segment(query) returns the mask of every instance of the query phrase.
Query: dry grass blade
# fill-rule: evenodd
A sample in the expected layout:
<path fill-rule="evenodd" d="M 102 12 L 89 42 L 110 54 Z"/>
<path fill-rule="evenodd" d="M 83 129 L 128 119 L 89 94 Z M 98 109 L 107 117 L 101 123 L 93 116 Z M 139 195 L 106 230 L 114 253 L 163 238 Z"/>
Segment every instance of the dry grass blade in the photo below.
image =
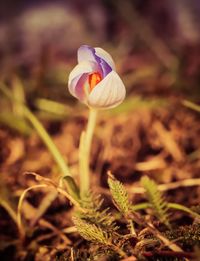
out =
<path fill-rule="evenodd" d="M 64 235 L 63 232 L 58 229 L 50 223 L 47 221 L 43 219 L 44 220 L 40 220 L 39 223 L 41 226 L 51 229 L 54 233 L 55 234 L 59 236 L 63 241 L 64 242 L 67 244 L 70 244 L 71 242 L 71 240 Z"/>
<path fill-rule="evenodd" d="M 18 204 L 17 217 L 17 222 L 21 237 L 24 238 L 25 234 L 24 233 L 22 222 L 21 213 L 23 201 L 28 191 L 38 188 L 45 188 L 51 186 L 53 186 L 57 191 L 63 195 L 80 210 L 83 212 L 87 212 L 82 208 L 80 207 L 79 203 L 72 198 L 68 193 L 61 188 L 60 188 L 51 180 L 47 178 L 43 178 L 43 177 L 35 173 L 25 173 L 27 174 L 35 176 L 37 180 L 45 182 L 47 184 L 41 184 L 32 186 L 24 190 L 21 196 L 20 197 Z"/>
<path fill-rule="evenodd" d="M 0 204 L 8 213 L 14 222 L 17 224 L 17 215 L 16 213 L 12 208 L 7 201 L 1 198 L 0 199 Z"/>
<path fill-rule="evenodd" d="M 44 188 L 48 186 L 49 185 L 43 184 L 39 184 L 41 185 L 35 185 L 28 188 L 24 190 L 20 197 L 18 204 L 17 215 L 17 221 L 18 227 L 20 234 L 21 238 L 23 239 L 25 235 L 24 230 L 22 223 L 22 216 L 21 218 L 22 207 L 23 201 L 28 191 L 29 192 L 31 190 L 40 188 Z"/>
<path fill-rule="evenodd" d="M 153 225 L 154 224 L 148 223 L 148 227 L 153 234 L 164 243 L 164 245 L 171 249 L 172 250 L 178 252 L 183 252 L 183 250 L 176 244 L 165 237 L 164 238 L 163 234 L 158 231 Z"/>
<path fill-rule="evenodd" d="M 56 198 L 58 196 L 58 192 L 55 190 L 53 191 L 48 192 L 42 200 L 38 208 L 36 213 L 35 214 L 34 219 L 32 220 L 30 225 L 33 226 L 35 225 L 40 218 L 40 217 L 44 215 L 44 214 L 52 203 Z"/>
<path fill-rule="evenodd" d="M 200 186 L 200 179 L 196 178 L 194 179 L 187 179 L 178 181 L 165 184 L 161 184 L 157 185 L 158 190 L 160 191 L 164 191 L 176 189 L 182 187 L 199 186 Z M 131 186 L 127 186 L 127 190 L 131 193 L 137 194 L 135 193 L 141 194 L 145 192 L 145 189 L 142 187 L 136 187 L 132 185 Z"/>
<path fill-rule="evenodd" d="M 181 150 L 172 135 L 170 131 L 166 130 L 162 124 L 160 124 L 162 123 L 158 121 L 154 123 L 153 127 L 156 132 L 156 133 L 160 140 L 160 142 L 164 147 L 167 152 L 171 154 L 174 159 L 174 160 L 178 161 L 182 161 L 184 158 L 184 156 Z"/>
<path fill-rule="evenodd" d="M 38 174 L 32 172 L 28 172 L 24 174 L 31 175 L 35 176 L 36 180 L 39 180 L 37 181 L 43 182 L 49 186 L 53 186 L 59 193 L 63 195 L 75 206 L 80 210 L 80 211 L 85 212 L 87 211 L 81 207 L 78 201 L 75 200 L 71 195 L 61 188 L 54 182 L 50 179 L 46 178 L 43 177 Z"/>

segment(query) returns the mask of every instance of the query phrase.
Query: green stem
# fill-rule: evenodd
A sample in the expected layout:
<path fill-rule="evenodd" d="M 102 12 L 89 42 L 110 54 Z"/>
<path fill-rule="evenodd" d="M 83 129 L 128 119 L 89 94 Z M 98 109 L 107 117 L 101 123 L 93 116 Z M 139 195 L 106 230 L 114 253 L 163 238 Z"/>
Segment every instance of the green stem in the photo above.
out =
<path fill-rule="evenodd" d="M 180 204 L 174 203 L 169 203 L 166 205 L 170 208 L 172 208 L 178 210 L 184 211 L 184 212 L 188 213 L 195 218 L 200 219 L 200 215 L 197 213 L 191 210 L 191 209 L 184 206 Z"/>
<path fill-rule="evenodd" d="M 141 203 L 134 205 L 131 206 L 131 210 L 134 212 L 140 210 L 146 209 L 147 208 L 151 208 L 151 204 L 147 202 L 143 202 L 145 203 Z"/>
<path fill-rule="evenodd" d="M 86 131 L 82 133 L 80 141 L 79 155 L 80 173 L 80 188 L 81 196 L 85 195 L 89 190 L 90 186 L 90 172 L 89 168 L 90 158 L 91 144 L 95 126 L 96 121 L 97 111 L 93 109 L 90 109 L 88 122 L 87 126 Z"/>

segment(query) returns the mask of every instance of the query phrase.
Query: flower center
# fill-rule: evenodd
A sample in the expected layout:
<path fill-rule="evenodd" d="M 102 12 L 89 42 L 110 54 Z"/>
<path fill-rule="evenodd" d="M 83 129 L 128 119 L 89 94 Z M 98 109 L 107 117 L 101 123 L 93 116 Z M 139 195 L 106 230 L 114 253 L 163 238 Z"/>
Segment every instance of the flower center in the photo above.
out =
<path fill-rule="evenodd" d="M 95 72 L 91 74 L 90 74 L 88 79 L 89 85 L 89 92 L 91 92 L 96 85 L 102 80 L 102 78 L 100 74 L 101 73 Z"/>

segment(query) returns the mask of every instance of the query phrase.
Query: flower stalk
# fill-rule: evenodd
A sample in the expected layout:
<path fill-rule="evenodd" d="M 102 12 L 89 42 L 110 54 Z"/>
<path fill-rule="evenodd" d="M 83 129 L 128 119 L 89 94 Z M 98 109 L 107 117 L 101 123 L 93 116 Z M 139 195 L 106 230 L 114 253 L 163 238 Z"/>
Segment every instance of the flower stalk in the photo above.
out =
<path fill-rule="evenodd" d="M 113 108 L 121 104 L 125 97 L 126 93 L 125 87 L 121 79 L 117 73 L 115 64 L 110 54 L 101 48 L 97 47 L 93 47 L 86 45 L 81 45 L 77 52 L 77 61 L 78 63 L 69 74 L 68 85 L 69 92 L 81 102 L 88 106 L 90 110 L 86 131 L 81 134 L 79 150 L 80 196 L 82 197 L 88 193 L 90 188 L 90 169 L 89 169 L 91 145 L 96 119 L 97 110 Z"/>
<path fill-rule="evenodd" d="M 88 121 L 86 131 L 82 132 L 80 140 L 79 154 L 79 158 L 80 184 L 80 189 L 81 197 L 83 196 L 89 191 L 90 187 L 90 166 L 89 168 L 90 163 L 90 159 L 91 145 L 95 126 L 96 122 L 97 112 L 97 110 L 90 108 Z"/>

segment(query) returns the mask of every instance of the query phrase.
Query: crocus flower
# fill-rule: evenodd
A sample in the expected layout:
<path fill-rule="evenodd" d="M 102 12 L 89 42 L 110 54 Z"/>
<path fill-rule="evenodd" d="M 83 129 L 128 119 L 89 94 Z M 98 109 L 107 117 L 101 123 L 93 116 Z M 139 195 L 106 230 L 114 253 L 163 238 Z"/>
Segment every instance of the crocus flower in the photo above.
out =
<path fill-rule="evenodd" d="M 98 47 L 94 48 L 86 45 L 82 45 L 78 50 L 78 64 L 71 72 L 69 76 L 69 80 L 68 85 L 70 93 L 84 103 L 90 107 L 99 109 L 110 108 L 116 107 L 118 105 L 124 100 L 126 92 L 125 87 L 122 81 L 119 76 L 116 72 L 114 63 L 112 58 L 109 53 L 102 49 Z"/>

